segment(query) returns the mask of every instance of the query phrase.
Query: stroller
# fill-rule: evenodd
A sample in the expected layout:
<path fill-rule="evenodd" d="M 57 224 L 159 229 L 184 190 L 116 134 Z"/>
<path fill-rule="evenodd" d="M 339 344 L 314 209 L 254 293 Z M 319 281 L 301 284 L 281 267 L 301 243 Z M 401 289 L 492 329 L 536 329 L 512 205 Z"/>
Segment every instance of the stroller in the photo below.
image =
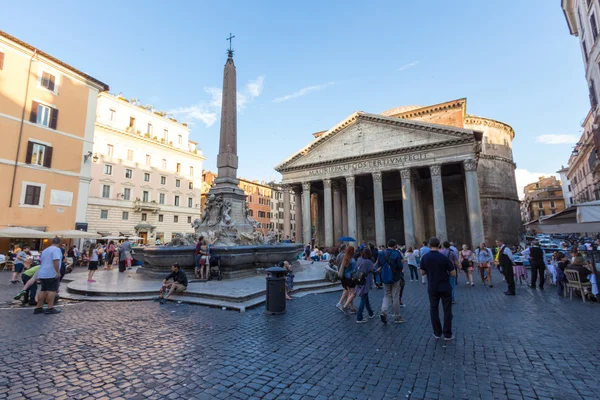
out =
<path fill-rule="evenodd" d="M 213 277 L 216 277 L 218 281 L 222 280 L 222 273 L 220 269 L 220 256 L 216 255 L 210 255 L 209 266 L 208 275 L 208 279 L 209 281 L 213 279 Z"/>

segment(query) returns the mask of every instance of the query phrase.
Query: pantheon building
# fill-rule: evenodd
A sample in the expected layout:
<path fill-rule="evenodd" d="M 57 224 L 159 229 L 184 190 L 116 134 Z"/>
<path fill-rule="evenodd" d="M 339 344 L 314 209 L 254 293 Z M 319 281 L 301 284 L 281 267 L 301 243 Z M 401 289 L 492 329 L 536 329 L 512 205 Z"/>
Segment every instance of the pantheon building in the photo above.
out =
<path fill-rule="evenodd" d="M 297 242 L 309 243 L 313 238 L 318 246 L 334 246 L 342 235 L 380 245 L 393 238 L 399 243 L 414 246 L 432 236 L 472 246 L 484 241 L 490 246 L 497 237 L 512 245 L 518 243 L 520 215 L 511 145 L 515 132 L 508 124 L 487 118 L 466 114 L 466 98 L 434 105 L 398 107 L 379 114 L 355 112 L 331 129 L 313 134 L 314 140 L 274 168 L 281 173 L 284 192 L 284 236 L 296 237 Z M 296 196 L 296 232 L 290 232 L 290 198 Z"/>

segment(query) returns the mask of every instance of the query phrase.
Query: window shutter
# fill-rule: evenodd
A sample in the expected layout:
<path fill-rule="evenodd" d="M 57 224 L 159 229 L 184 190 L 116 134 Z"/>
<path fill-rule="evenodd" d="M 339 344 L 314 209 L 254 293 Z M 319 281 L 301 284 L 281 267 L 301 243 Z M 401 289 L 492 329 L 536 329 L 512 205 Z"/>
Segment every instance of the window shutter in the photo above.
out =
<path fill-rule="evenodd" d="M 33 205 L 39 205 L 40 203 L 40 197 L 41 187 L 37 186 L 34 186 L 33 193 Z"/>
<path fill-rule="evenodd" d="M 32 104 L 30 116 L 30 122 L 35 123 L 37 123 L 37 112 L 39 104 L 38 102 L 34 101 L 32 101 Z"/>
<path fill-rule="evenodd" d="M 30 141 L 29 141 L 27 146 L 26 157 L 26 161 L 25 161 L 27 164 L 31 164 L 32 158 L 33 149 L 34 143 Z"/>
<path fill-rule="evenodd" d="M 58 109 L 53 108 L 51 112 L 51 117 L 49 127 L 56 130 L 57 128 L 58 113 Z"/>
<path fill-rule="evenodd" d="M 53 151 L 53 148 L 49 146 L 46 146 L 45 150 L 45 154 L 44 159 L 43 166 L 47 168 L 51 168 Z"/>
<path fill-rule="evenodd" d="M 5 54 L 2 52 L 0 52 L 0 70 L 3 70 L 3 66 Z"/>
<path fill-rule="evenodd" d="M 32 186 L 26 186 L 26 192 L 24 202 L 24 204 L 28 204 L 28 205 L 32 204 L 33 199 L 32 198 Z"/>
<path fill-rule="evenodd" d="M 48 89 L 52 91 L 54 91 L 55 85 L 55 77 L 53 75 L 49 75 L 48 78 Z"/>

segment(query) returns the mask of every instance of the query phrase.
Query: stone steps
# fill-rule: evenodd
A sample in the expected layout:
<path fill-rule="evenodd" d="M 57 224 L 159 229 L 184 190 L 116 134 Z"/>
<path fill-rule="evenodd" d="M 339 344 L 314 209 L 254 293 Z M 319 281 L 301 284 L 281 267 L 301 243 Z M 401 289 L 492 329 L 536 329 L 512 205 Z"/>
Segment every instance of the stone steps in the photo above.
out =
<path fill-rule="evenodd" d="M 245 296 L 237 296 L 217 295 L 209 293 L 195 292 L 190 291 L 180 295 L 174 295 L 169 298 L 173 301 L 180 301 L 186 303 L 240 311 L 240 312 L 263 305 L 265 302 L 266 289 L 262 289 Z M 155 299 L 158 295 L 156 290 L 149 291 L 143 290 L 128 292 L 104 291 L 96 291 L 92 292 L 79 289 L 68 288 L 67 291 L 61 291 L 61 297 L 72 300 L 87 301 L 146 301 Z M 317 279 L 295 282 L 291 295 L 295 297 L 301 297 L 311 294 L 315 294 L 328 293 L 341 290 L 340 283 L 332 283 L 324 279 Z"/>

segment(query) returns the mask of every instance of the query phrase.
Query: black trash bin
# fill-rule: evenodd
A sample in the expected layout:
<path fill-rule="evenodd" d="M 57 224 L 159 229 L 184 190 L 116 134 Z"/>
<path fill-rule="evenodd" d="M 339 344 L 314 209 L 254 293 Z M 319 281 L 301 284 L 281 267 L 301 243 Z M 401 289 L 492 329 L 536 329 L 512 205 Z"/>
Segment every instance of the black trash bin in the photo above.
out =
<path fill-rule="evenodd" d="M 279 267 L 272 267 L 265 270 L 268 274 L 266 278 L 266 302 L 265 313 L 270 314 L 284 314 L 286 309 L 285 286 L 286 281 L 285 277 L 286 269 Z"/>

